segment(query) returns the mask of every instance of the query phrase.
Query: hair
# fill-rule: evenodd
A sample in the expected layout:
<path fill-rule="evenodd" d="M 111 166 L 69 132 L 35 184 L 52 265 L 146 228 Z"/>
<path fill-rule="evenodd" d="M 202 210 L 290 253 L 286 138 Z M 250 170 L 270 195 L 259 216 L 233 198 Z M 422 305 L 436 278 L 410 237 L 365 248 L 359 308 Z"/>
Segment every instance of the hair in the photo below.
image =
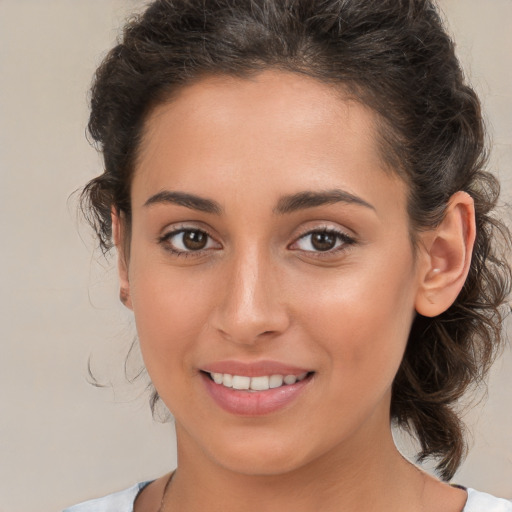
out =
<path fill-rule="evenodd" d="M 269 68 L 306 75 L 348 92 L 376 112 L 383 158 L 408 185 L 408 210 L 412 234 L 434 228 L 442 219 L 451 195 L 462 189 L 474 198 L 477 232 L 469 275 L 456 301 L 446 312 L 434 318 L 415 316 L 405 354 L 392 388 L 391 417 L 396 424 L 414 435 L 419 442 L 418 461 L 435 458 L 437 471 L 443 479 L 450 480 L 466 454 L 464 426 L 457 408 L 458 401 L 472 386 L 481 384 L 502 344 L 502 324 L 506 312 L 502 306 L 510 293 L 511 269 L 504 256 L 506 247 L 510 247 L 510 232 L 494 213 L 499 194 L 499 183 L 486 169 L 488 152 L 480 104 L 475 92 L 468 86 L 436 6 L 428 0 L 157 0 L 125 26 L 123 36 L 98 68 L 92 88 L 89 132 L 104 155 L 105 172 L 88 183 L 82 193 L 82 209 L 97 233 L 104 254 L 112 247 L 111 209 L 121 212 L 130 223 L 130 186 L 145 121 L 154 107 L 171 99 L 182 88 L 211 74 L 246 78 Z M 152 406 L 158 401 L 158 394 L 153 391 Z"/>

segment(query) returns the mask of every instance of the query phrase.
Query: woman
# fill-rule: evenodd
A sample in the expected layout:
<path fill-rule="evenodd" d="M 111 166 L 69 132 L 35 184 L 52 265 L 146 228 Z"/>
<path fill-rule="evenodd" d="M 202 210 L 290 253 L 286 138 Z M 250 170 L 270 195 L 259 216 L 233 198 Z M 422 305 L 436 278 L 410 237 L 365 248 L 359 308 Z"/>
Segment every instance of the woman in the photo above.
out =
<path fill-rule="evenodd" d="M 468 388 L 482 380 L 501 344 L 502 307 L 509 292 L 510 270 L 497 244 L 511 241 L 505 226 L 492 216 L 500 187 L 485 167 L 484 131 L 478 99 L 465 80 L 434 5 L 426 0 L 211 0 L 159 0 L 126 27 L 123 39 L 100 66 L 92 92 L 90 132 L 103 151 L 106 172 L 86 185 L 83 198 L 104 251 L 117 247 L 121 301 L 134 312 L 144 362 L 155 388 L 152 405 L 162 399 L 175 418 L 179 467 L 172 473 L 102 499 L 72 507 L 71 511 L 276 510 L 315 511 L 509 511 L 510 502 L 448 484 L 466 452 L 461 420 L 454 406 Z M 391 422 L 412 432 L 420 443 L 419 460 L 435 458 L 440 480 L 428 475 L 399 455 L 391 435 Z"/>

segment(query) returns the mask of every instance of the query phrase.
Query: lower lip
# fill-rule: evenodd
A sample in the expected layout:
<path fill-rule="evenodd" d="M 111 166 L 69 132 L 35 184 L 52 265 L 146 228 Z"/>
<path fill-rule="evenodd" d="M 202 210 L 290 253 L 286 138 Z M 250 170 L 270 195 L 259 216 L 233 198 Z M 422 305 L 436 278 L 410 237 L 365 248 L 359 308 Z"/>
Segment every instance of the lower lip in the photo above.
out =
<path fill-rule="evenodd" d="M 219 406 L 226 411 L 236 415 L 251 416 L 258 416 L 272 413 L 284 408 L 292 403 L 306 388 L 310 382 L 312 375 L 308 375 L 305 379 L 294 384 L 286 385 L 276 388 L 263 391 L 258 391 L 236 390 L 216 383 L 205 373 L 200 374 L 206 386 L 207 391 L 216 403 Z"/>

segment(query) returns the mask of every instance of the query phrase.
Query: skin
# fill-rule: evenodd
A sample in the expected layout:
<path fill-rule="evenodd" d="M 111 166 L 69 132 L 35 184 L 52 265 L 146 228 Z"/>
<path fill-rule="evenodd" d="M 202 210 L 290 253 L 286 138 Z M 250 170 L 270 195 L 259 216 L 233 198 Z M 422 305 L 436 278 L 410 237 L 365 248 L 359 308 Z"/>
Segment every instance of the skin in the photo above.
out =
<path fill-rule="evenodd" d="M 175 418 L 179 464 L 165 499 L 167 511 L 278 511 L 462 511 L 467 494 L 427 475 L 401 457 L 391 438 L 389 411 L 392 382 L 400 364 L 414 314 L 437 315 L 454 301 L 467 275 L 474 234 L 474 217 L 472 199 L 462 192 L 453 195 L 445 220 L 436 230 L 422 233 L 416 254 L 410 241 L 406 185 L 384 165 L 376 141 L 374 112 L 311 78 L 267 69 L 251 80 L 212 76 L 184 89 L 172 103 L 159 105 L 148 118 L 131 189 L 132 211 L 131 238 L 127 239 L 123 219 L 113 214 L 114 237 L 119 251 L 121 295 L 134 312 L 144 360 L 155 387 Z M 272 359 L 315 372 L 302 393 L 286 407 L 272 413 L 250 418 L 224 411 L 207 394 L 200 371 L 207 363 L 233 359 L 248 362 Z M 342 189 L 365 203 L 341 201 L 276 214 L 281 198 L 306 191 L 322 192 Z M 147 201 L 163 191 L 188 193 L 217 202 L 220 213 L 208 212 L 162 200 Z M 169 250 L 186 250 L 179 235 L 169 236 L 173 230 L 185 228 L 209 233 L 208 245 L 201 251 L 178 255 Z M 166 476 L 146 488 L 136 501 L 136 512 L 159 510 Z M 317 251 L 308 233 L 327 229 L 341 233 L 333 250 Z"/>

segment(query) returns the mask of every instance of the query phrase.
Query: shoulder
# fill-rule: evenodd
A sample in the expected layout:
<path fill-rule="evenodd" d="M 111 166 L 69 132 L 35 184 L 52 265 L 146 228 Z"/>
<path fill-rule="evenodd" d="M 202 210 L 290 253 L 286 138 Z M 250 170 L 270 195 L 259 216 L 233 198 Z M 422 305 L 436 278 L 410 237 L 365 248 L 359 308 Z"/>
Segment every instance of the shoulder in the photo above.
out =
<path fill-rule="evenodd" d="M 104 497 L 91 500 L 78 504 L 64 510 L 63 512 L 133 512 L 133 505 L 136 497 L 143 488 L 150 483 L 149 481 L 139 483 L 129 488 Z"/>
<path fill-rule="evenodd" d="M 468 493 L 468 499 L 463 512 L 512 512 L 512 502 L 504 499 L 498 498 L 486 493 L 477 491 L 468 487 L 467 491 Z"/>

